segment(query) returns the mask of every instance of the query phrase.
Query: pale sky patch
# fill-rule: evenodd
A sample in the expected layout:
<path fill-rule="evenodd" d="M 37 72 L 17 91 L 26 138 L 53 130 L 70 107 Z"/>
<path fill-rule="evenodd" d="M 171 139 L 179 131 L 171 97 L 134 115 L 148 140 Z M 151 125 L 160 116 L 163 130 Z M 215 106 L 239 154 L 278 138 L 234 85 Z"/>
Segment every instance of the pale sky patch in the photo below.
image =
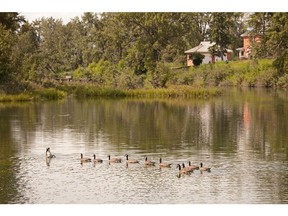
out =
<path fill-rule="evenodd" d="M 26 19 L 27 20 L 31 23 L 33 21 L 37 19 L 41 19 L 42 17 L 47 18 L 52 17 L 56 19 L 62 19 L 63 23 L 68 23 L 69 21 L 77 16 L 78 16 L 80 19 L 84 12 L 48 12 L 20 12 L 20 15 L 23 15 Z"/>

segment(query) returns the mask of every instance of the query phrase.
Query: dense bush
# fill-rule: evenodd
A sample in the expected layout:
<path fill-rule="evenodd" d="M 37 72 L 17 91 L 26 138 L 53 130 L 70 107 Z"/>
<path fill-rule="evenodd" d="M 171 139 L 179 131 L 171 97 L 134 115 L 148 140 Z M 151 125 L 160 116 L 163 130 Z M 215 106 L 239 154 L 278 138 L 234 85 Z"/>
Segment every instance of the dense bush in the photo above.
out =
<path fill-rule="evenodd" d="M 49 100 L 53 100 L 62 99 L 66 97 L 67 95 L 67 93 L 63 91 L 52 88 L 42 88 L 44 89 L 39 89 L 34 92 L 35 97 L 40 99 Z"/>
<path fill-rule="evenodd" d="M 247 86 L 252 87 L 263 86 L 267 87 L 286 86 L 283 81 L 287 78 L 278 77 L 277 70 L 272 66 L 273 59 L 261 59 L 257 61 L 250 60 L 242 61 L 232 61 L 227 64 L 224 62 L 217 62 L 214 64 L 201 65 L 197 68 L 191 67 L 188 72 L 184 69 L 174 74 L 170 82 L 173 84 L 177 84 L 199 86 Z M 279 84 L 276 83 L 279 78 Z"/>
<path fill-rule="evenodd" d="M 202 62 L 205 56 L 202 54 L 198 52 L 196 52 L 191 54 L 190 55 L 190 59 L 192 59 L 194 67 L 195 66 L 200 66 L 198 65 L 202 64 Z"/>
<path fill-rule="evenodd" d="M 283 88 L 288 88 L 288 74 L 285 74 L 285 75 L 279 78 L 276 85 L 278 86 L 276 87 Z"/>

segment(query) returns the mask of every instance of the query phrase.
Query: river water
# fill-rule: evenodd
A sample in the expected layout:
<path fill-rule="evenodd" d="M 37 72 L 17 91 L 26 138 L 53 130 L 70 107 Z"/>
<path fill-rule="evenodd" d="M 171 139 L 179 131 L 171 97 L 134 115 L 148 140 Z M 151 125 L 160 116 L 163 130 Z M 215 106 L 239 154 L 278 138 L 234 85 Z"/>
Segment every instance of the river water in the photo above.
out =
<path fill-rule="evenodd" d="M 250 90 L 229 89 L 225 91 L 223 96 L 206 100 L 163 99 L 159 100 L 125 99 L 77 99 L 72 97 L 62 101 L 27 103 L 0 103 L 0 203 L 61 204 L 71 203 L 84 204 L 88 203 L 97 204 L 214 204 L 234 203 L 239 204 L 279 204 L 288 203 L 288 93 L 262 89 Z M 204 166 L 211 167 L 211 172 L 201 172 L 197 169 L 189 175 L 178 175 L 177 164 L 188 163 L 188 160 L 197 165 L 203 162 Z M 104 160 L 102 164 L 80 163 L 80 153 L 91 158 L 93 154 Z M 108 155 L 122 158 L 123 162 L 116 164 L 108 164 Z M 56 157 L 47 162 L 45 156 L 45 151 L 48 146 Z M 139 163 L 126 165 L 124 154 L 128 154 L 131 159 L 138 159 Z M 171 168 L 159 168 L 159 157 L 165 162 L 172 163 Z M 156 162 L 156 166 L 148 167 L 144 165 L 144 157 Z"/>

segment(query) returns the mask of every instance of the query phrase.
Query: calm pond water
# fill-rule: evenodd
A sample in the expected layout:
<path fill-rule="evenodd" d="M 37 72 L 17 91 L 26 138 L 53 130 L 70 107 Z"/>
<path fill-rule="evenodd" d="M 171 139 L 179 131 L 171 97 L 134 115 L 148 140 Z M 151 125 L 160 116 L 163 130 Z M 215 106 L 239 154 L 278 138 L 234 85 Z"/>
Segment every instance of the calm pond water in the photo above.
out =
<path fill-rule="evenodd" d="M 80 100 L 70 98 L 64 101 L 37 103 L 0 103 L 0 203 L 33 203 L 42 204 L 55 203 L 60 204 L 64 203 L 123 204 L 153 204 L 238 203 L 280 203 L 288 203 L 288 93 L 271 91 L 261 89 L 244 91 L 230 89 L 223 96 L 207 100 L 146 100 L 124 99 L 102 99 Z M 196 170 L 189 175 L 178 176 L 177 164 L 189 162 L 199 165 L 200 161 L 211 168 L 211 173 Z M 101 164 L 80 163 L 80 153 L 92 158 L 93 153 L 105 161 Z M 107 154 L 113 157 L 121 157 L 125 162 L 109 165 Z M 138 159 L 140 163 L 126 166 L 124 154 L 128 154 L 131 159 Z M 48 146 L 56 157 L 46 162 L 45 151 Z M 145 156 L 158 163 L 153 167 L 144 167 Z M 159 157 L 165 162 L 172 163 L 172 168 L 159 168 Z"/>

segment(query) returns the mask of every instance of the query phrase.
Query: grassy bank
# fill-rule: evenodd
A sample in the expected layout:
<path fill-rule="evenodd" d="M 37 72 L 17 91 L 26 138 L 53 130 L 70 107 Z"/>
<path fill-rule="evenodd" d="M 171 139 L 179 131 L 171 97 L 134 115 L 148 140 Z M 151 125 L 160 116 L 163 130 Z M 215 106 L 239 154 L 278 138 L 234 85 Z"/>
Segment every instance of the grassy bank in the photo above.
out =
<path fill-rule="evenodd" d="M 76 97 L 80 98 L 87 97 L 120 97 L 143 98 L 175 98 L 179 97 L 186 98 L 203 98 L 214 97 L 221 94 L 220 90 L 216 88 L 210 88 L 206 89 L 202 88 L 194 88 L 190 86 L 171 86 L 167 88 L 149 89 L 140 89 L 122 90 L 118 89 L 100 88 L 96 86 L 92 85 L 84 85 L 76 87 L 75 93 Z"/>
<path fill-rule="evenodd" d="M 218 62 L 214 64 L 202 65 L 197 68 L 193 68 L 178 70 L 173 72 L 172 80 L 168 81 L 175 85 L 190 85 L 206 87 L 209 86 L 221 86 L 262 87 L 284 88 L 288 88 L 288 73 L 282 76 L 278 76 L 277 71 L 272 65 L 273 59 L 261 59 L 256 61 L 252 60 L 232 61 L 227 64 L 224 62 Z"/>
<path fill-rule="evenodd" d="M 173 65 L 161 64 L 157 65 L 157 71 L 138 76 L 134 73 L 120 70 L 116 73 L 116 68 L 112 70 L 115 76 L 111 78 L 111 67 L 99 74 L 95 72 L 97 74 L 96 78 L 89 73 L 89 77 L 84 73 L 80 73 L 79 77 L 74 77 L 72 82 L 64 81 L 60 82 L 52 78 L 47 78 L 39 84 L 27 81 L 24 89 L 28 89 L 25 94 L 18 91 L 18 95 L 14 95 L 0 94 L 0 101 L 19 101 L 42 100 L 55 100 L 64 98 L 69 94 L 73 94 L 79 98 L 84 97 L 123 97 L 146 98 L 175 98 L 179 97 L 188 98 L 202 98 L 213 97 L 222 94 L 218 87 L 257 87 L 288 88 L 288 72 L 280 76 L 272 65 L 273 60 L 269 59 L 256 60 L 232 61 L 227 64 L 224 62 L 218 62 L 214 64 L 202 65 L 196 68 L 192 67 L 188 68 L 176 69 Z"/>
<path fill-rule="evenodd" d="M 18 95 L 10 95 L 4 94 L 0 94 L 0 102 L 14 102 L 29 101 L 33 100 L 33 97 L 31 95 L 23 93 L 22 93 Z"/>
<path fill-rule="evenodd" d="M 29 101 L 46 100 L 56 100 L 65 98 L 67 95 L 67 93 L 63 91 L 61 91 L 53 88 L 43 89 L 45 88 L 25 93 L 15 94 L 8 94 L 0 93 L 0 102 L 25 102 Z"/>
<path fill-rule="evenodd" d="M 112 98 L 128 97 L 131 98 L 179 98 L 197 98 L 202 99 L 217 96 L 221 94 L 220 90 L 216 88 L 210 88 L 206 89 L 202 88 L 194 88 L 190 86 L 171 86 L 167 88 L 151 89 L 136 89 L 126 90 L 107 88 L 99 87 L 95 85 L 91 84 L 73 84 L 73 85 L 62 87 L 60 88 L 63 90 L 58 90 L 53 88 L 36 90 L 29 93 L 24 93 L 12 95 L 10 94 L 0 94 L 0 102 L 12 102 L 48 100 L 57 100 L 65 98 L 68 94 L 72 94 L 79 98 L 105 97 Z"/>

